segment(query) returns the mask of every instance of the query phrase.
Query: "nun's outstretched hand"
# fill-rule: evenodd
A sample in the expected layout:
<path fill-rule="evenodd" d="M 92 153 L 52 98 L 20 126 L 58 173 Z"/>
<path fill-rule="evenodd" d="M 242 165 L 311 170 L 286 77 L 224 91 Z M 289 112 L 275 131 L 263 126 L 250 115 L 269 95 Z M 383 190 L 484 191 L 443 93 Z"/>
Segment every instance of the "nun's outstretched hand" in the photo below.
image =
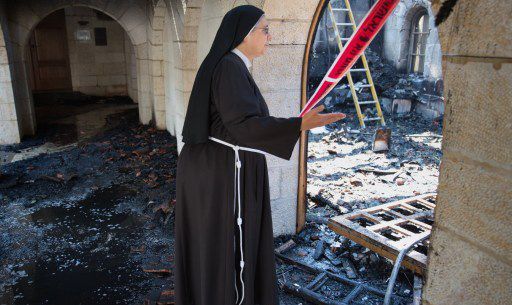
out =
<path fill-rule="evenodd" d="M 331 113 L 321 114 L 320 111 L 324 110 L 325 106 L 321 105 L 313 108 L 302 117 L 301 130 L 307 130 L 329 124 L 344 118 L 347 116 L 343 113 Z"/>

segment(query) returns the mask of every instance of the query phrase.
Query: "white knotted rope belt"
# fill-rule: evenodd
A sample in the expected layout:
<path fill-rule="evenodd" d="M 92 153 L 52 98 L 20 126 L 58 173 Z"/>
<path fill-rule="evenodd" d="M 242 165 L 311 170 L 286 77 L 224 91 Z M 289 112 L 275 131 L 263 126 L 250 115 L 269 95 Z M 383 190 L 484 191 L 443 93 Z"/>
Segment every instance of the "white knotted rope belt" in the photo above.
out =
<path fill-rule="evenodd" d="M 239 304 L 242 304 L 244 297 L 244 288 L 243 273 L 245 261 L 244 260 L 242 239 L 242 225 L 241 208 L 240 185 L 240 169 L 242 164 L 240 158 L 239 154 L 239 150 L 249 151 L 264 154 L 269 154 L 261 150 L 235 145 L 216 138 L 210 136 L 209 139 L 225 145 L 230 147 L 234 150 L 235 154 L 235 170 L 234 193 L 234 201 L 238 203 L 238 213 L 237 222 L 239 230 L 240 244 L 240 268 L 241 266 L 240 275 L 240 280 L 242 284 L 242 294 L 241 299 Z M 236 283 L 236 275 L 235 277 L 236 302 L 238 303 L 238 291 Z M 236 206 L 234 203 L 234 214 Z M 236 240 L 236 237 L 233 238 Z"/>

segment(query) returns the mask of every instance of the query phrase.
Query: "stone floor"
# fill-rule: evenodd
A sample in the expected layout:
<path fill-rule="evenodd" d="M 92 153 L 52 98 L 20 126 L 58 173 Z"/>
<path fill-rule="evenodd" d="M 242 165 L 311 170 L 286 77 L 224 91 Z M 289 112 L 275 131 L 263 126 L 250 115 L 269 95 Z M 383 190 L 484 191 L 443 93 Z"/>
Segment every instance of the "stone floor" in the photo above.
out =
<path fill-rule="evenodd" d="M 34 95 L 34 99 L 37 127 L 37 134 L 32 137 L 24 138 L 22 144 L 12 146 L 8 149 L 0 150 L 0 164 L 8 163 L 31 158 L 44 153 L 59 152 L 74 147 L 77 143 L 90 138 L 104 129 L 107 116 L 130 109 L 136 109 L 137 105 L 127 97 L 96 97 L 84 95 L 77 93 L 42 93 Z"/>

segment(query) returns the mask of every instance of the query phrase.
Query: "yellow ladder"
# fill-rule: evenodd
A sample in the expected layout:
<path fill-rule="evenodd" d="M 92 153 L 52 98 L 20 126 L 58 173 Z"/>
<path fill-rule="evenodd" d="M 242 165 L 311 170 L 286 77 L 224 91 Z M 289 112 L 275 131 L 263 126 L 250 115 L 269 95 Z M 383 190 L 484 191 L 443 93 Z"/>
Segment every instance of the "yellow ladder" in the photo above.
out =
<path fill-rule="evenodd" d="M 373 81 L 364 51 L 360 58 L 363 64 L 363 68 L 358 69 L 352 68 L 347 72 L 347 78 L 358 117 L 361 127 L 365 129 L 366 125 L 365 122 L 376 121 L 380 121 L 381 125 L 385 127 L 385 122 L 384 118 L 377 95 Z M 349 40 L 349 37 L 341 37 L 341 36 L 338 26 L 351 26 L 355 33 L 357 27 L 350 5 L 349 0 L 341 0 L 345 3 L 345 7 L 332 7 L 330 0 L 327 7 L 328 9 L 330 18 L 332 22 L 340 53 L 343 48 L 343 43 Z M 355 87 L 352 77 L 351 72 L 365 72 L 368 83 Z M 359 101 L 356 89 L 360 88 L 370 88 L 373 100 L 367 101 Z M 361 112 L 361 105 L 367 106 L 374 105 L 377 111 L 377 117 L 366 117 L 366 115 Z M 336 11 L 343 12 L 349 15 L 350 22 L 337 22 L 335 13 Z M 344 13 L 339 15 L 346 16 Z"/>

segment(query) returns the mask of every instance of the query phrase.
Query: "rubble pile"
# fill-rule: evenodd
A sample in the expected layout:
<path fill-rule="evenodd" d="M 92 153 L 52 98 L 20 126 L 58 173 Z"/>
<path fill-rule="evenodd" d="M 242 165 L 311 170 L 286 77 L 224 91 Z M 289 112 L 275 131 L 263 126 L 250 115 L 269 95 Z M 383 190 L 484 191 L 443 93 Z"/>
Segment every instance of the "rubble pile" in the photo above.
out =
<path fill-rule="evenodd" d="M 328 228 L 326 224 L 328 219 L 335 216 L 397 200 L 436 191 L 441 157 L 441 121 L 427 120 L 416 114 L 410 114 L 403 117 L 386 118 L 387 127 L 391 128 L 392 134 L 389 152 L 377 153 L 372 151 L 373 135 L 378 126 L 370 126 L 363 130 L 359 129 L 355 112 L 349 105 L 341 110 L 349 115 L 347 119 L 310 131 L 308 146 L 307 183 L 307 197 L 308 201 L 306 229 L 296 236 L 284 236 L 276 242 L 276 247 L 287 249 L 285 254 L 307 264 L 369 284 L 376 288 L 385 290 L 393 265 L 391 261 L 337 234 Z M 414 273 L 402 268 L 395 286 L 394 294 L 403 297 L 407 304 L 411 304 L 414 293 Z M 306 285 L 313 280 L 290 269 L 288 264 L 279 263 L 279 281 Z M 351 290 L 341 285 L 326 285 L 321 287 L 322 295 L 339 299 Z M 363 304 L 382 304 L 382 297 L 367 292 L 358 301 Z M 288 239 L 293 239 L 293 243 L 288 242 L 288 246 L 284 246 Z M 301 297 L 292 300 L 301 302 Z M 283 298 L 291 298 L 288 294 Z M 314 304 L 308 302 L 302 304 Z"/>
<path fill-rule="evenodd" d="M 438 103 L 443 103 L 442 80 L 433 80 L 418 74 L 404 74 L 400 73 L 390 64 L 384 61 L 370 48 L 365 51 L 375 88 L 380 101 L 385 104 L 397 99 L 412 101 L 423 104 Z M 337 111 L 349 105 L 353 105 L 352 93 L 345 77 L 328 95 L 324 101 L 327 111 Z M 352 75 L 357 95 L 360 101 L 365 101 L 373 99 L 370 91 L 360 86 L 367 84 L 366 76 L 362 73 L 353 73 Z M 316 81 L 310 81 L 310 86 L 308 88 L 310 95 L 316 88 Z M 362 64 L 358 63 L 352 68 L 363 68 Z M 393 111 L 384 105 L 384 110 L 390 113 Z"/>
<path fill-rule="evenodd" d="M 392 129 L 390 149 L 384 153 L 376 153 L 371 150 L 375 126 L 360 130 L 357 125 L 355 114 L 350 109 L 346 109 L 346 113 L 351 113 L 346 119 L 328 126 L 332 131 L 326 128 L 312 131 L 309 138 L 308 149 L 308 197 L 310 201 L 311 212 L 333 216 L 344 213 L 407 197 L 436 191 L 441 153 L 441 122 L 425 120 L 421 116 L 414 114 L 405 117 L 387 118 L 387 127 Z"/>
<path fill-rule="evenodd" d="M 352 281 L 364 284 L 376 290 L 385 291 L 387 285 L 386 281 L 392 270 L 392 264 L 385 258 L 343 237 L 336 234 L 316 218 L 310 215 L 305 229 L 297 235 L 284 235 L 277 238 L 275 243 L 278 253 L 298 261 L 309 267 L 335 274 Z M 306 287 L 316 278 L 309 273 L 305 273 L 299 268 L 293 268 L 288 262 L 281 260 L 278 255 L 277 274 L 280 287 L 288 285 Z M 413 293 L 412 283 L 415 276 L 409 271 L 405 270 L 399 274 L 399 279 L 394 288 L 394 295 L 400 300 L 395 300 L 394 304 L 408 304 L 412 301 Z M 327 281 L 316 291 L 321 295 L 329 299 L 340 301 L 353 290 L 353 286 L 333 281 Z M 357 304 L 378 305 L 382 304 L 383 297 L 366 290 L 359 295 L 351 304 Z M 303 298 L 282 292 L 280 298 L 284 304 L 324 304 L 321 302 L 306 302 Z"/>

